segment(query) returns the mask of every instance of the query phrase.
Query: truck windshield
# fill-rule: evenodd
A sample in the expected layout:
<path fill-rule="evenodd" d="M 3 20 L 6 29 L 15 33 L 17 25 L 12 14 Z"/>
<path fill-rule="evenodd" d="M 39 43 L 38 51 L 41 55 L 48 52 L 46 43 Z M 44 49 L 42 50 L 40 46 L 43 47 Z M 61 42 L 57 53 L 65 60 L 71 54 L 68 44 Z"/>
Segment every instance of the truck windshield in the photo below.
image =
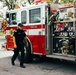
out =
<path fill-rule="evenodd" d="M 30 23 L 40 23 L 41 21 L 41 9 L 39 8 L 35 8 L 37 9 L 33 9 L 29 10 L 29 15 Z"/>
<path fill-rule="evenodd" d="M 17 24 L 16 20 L 17 22 L 16 13 L 10 13 L 10 19 L 8 20 L 10 20 L 9 24 L 12 25 L 16 25 Z"/>

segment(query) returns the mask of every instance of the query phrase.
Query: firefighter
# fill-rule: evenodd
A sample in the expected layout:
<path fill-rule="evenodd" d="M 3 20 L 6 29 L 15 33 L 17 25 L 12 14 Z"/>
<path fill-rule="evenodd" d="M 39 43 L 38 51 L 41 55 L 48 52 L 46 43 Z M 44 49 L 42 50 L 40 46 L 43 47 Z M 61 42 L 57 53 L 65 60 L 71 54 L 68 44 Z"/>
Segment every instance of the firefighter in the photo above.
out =
<path fill-rule="evenodd" d="M 24 60 L 24 41 L 23 43 L 24 39 L 26 42 L 26 46 L 28 46 L 28 43 L 25 32 L 24 33 L 22 26 L 23 28 L 23 24 L 19 23 L 18 26 L 17 30 L 14 31 L 14 35 L 13 39 L 14 43 L 14 55 L 12 57 L 11 62 L 14 67 L 15 63 L 14 61 L 16 60 L 16 59 L 19 53 L 20 50 L 21 54 L 21 58 L 20 63 L 20 67 L 25 68 L 24 64 L 23 66 Z"/>

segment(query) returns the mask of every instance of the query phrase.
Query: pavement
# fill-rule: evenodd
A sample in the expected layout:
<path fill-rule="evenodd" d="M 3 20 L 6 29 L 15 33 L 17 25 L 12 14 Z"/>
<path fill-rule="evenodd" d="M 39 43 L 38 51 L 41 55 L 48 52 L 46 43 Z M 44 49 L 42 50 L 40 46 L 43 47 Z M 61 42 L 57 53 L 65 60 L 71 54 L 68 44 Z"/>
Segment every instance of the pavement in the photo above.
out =
<path fill-rule="evenodd" d="M 0 60 L 2 58 L 9 57 L 13 55 L 13 51 L 1 50 L 0 51 Z"/>
<path fill-rule="evenodd" d="M 13 55 L 13 51 L 9 51 L 4 48 L 1 47 L 4 46 L 6 41 L 5 36 L 6 35 L 1 35 L 0 33 L 0 60 L 2 58 L 9 57 Z"/>
<path fill-rule="evenodd" d="M 76 64 L 72 63 L 72 64 L 67 62 L 59 61 L 52 59 L 54 60 L 50 59 L 52 60 L 46 60 L 45 62 L 41 62 L 38 60 L 36 60 L 31 63 L 25 63 L 23 64 L 27 67 L 25 68 L 24 69 L 19 66 L 20 64 L 18 60 L 15 61 L 16 65 L 14 66 L 11 65 L 11 56 L 13 55 L 13 51 L 8 51 L 4 48 L 0 47 L 0 75 L 76 75 Z M 0 40 L 0 46 L 5 42 L 5 38 L 4 40 Z"/>

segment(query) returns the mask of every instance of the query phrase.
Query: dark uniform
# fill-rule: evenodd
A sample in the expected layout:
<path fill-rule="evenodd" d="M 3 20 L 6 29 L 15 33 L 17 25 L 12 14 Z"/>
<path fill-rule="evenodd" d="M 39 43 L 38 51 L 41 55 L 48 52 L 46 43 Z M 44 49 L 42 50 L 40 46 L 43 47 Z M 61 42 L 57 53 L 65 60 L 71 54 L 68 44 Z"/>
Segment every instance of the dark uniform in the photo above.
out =
<path fill-rule="evenodd" d="M 19 51 L 21 51 L 21 55 L 20 66 L 23 65 L 24 59 L 24 44 L 23 40 L 24 42 L 24 37 L 26 37 L 26 35 L 24 31 L 19 29 L 17 29 L 16 31 L 15 29 L 14 36 L 16 40 L 17 49 L 16 47 L 14 50 L 14 54 L 12 58 L 13 63 L 17 57 L 19 53 Z"/>

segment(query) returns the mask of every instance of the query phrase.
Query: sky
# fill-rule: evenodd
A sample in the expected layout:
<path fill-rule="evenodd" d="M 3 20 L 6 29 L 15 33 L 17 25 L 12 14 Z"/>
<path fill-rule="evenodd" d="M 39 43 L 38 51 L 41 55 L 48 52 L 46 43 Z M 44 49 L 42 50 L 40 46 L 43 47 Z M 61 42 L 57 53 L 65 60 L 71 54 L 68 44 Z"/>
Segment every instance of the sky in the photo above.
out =
<path fill-rule="evenodd" d="M 0 8 L 2 8 L 3 7 L 3 3 L 1 1 L 0 3 Z"/>

